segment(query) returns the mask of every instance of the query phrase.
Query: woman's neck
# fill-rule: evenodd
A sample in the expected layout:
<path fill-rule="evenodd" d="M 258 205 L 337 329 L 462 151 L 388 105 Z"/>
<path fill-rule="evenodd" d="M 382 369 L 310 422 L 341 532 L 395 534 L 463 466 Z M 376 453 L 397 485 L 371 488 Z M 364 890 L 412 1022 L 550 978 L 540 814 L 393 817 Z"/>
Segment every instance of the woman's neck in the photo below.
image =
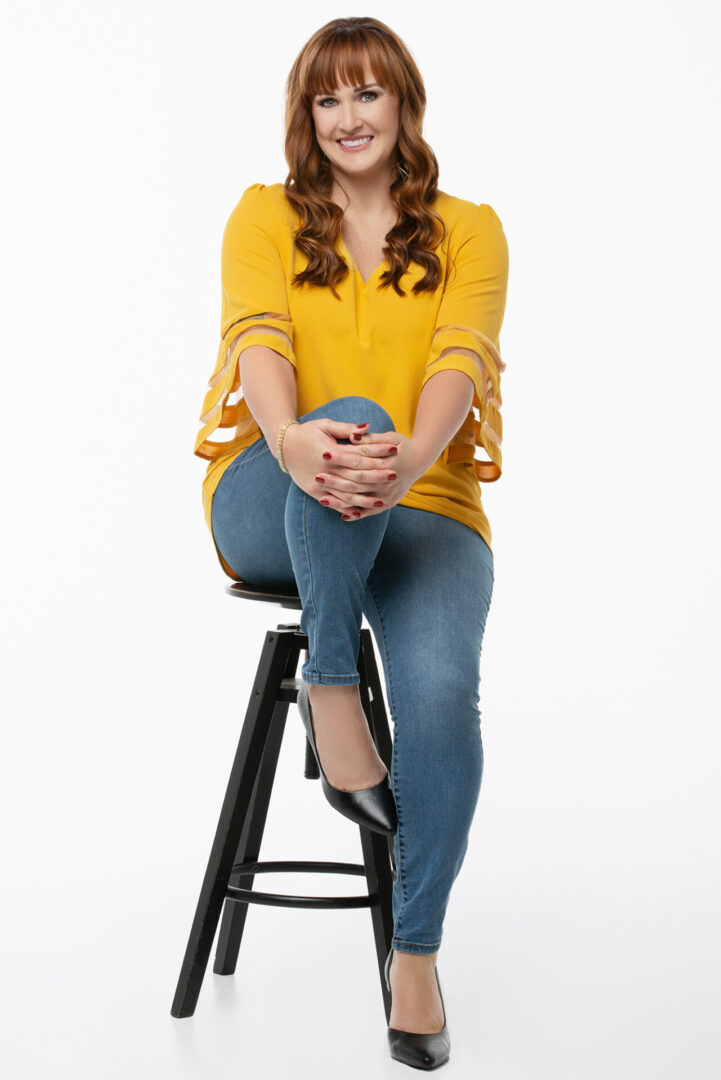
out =
<path fill-rule="evenodd" d="M 344 175 L 337 180 L 334 176 L 331 192 L 331 198 L 343 211 L 346 217 L 358 220 L 369 220 L 387 214 L 394 206 L 390 193 L 390 188 L 393 178 L 393 171 L 389 168 L 384 168 L 373 175 L 354 177 Z"/>

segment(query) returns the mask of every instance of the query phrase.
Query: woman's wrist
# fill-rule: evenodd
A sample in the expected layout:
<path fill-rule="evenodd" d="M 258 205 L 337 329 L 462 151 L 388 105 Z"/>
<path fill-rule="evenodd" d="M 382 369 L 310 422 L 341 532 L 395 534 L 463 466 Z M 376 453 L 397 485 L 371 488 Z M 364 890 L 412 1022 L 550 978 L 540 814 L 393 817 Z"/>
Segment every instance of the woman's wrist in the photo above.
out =
<path fill-rule="evenodd" d="M 427 439 L 423 437 L 422 433 L 416 431 L 410 438 L 408 448 L 417 478 L 423 475 L 434 463 L 440 455 L 434 453 L 435 447 L 429 444 Z"/>
<path fill-rule="evenodd" d="M 285 443 L 288 430 L 295 425 L 298 425 L 299 421 L 293 417 L 288 417 L 279 427 L 278 434 L 273 452 L 282 471 L 288 473 L 288 468 L 284 461 L 283 450 Z"/>

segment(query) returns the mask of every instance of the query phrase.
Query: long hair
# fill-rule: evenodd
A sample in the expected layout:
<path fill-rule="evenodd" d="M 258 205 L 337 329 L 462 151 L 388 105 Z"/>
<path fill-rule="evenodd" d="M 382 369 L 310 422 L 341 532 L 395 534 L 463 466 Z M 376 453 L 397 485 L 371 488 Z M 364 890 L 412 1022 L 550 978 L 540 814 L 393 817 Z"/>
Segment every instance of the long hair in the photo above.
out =
<path fill-rule="evenodd" d="M 421 134 L 426 101 L 424 84 L 416 64 L 407 47 L 389 27 L 373 17 L 336 18 L 319 29 L 301 49 L 287 78 L 285 112 L 285 155 L 290 170 L 284 183 L 285 195 L 300 217 L 300 226 L 295 234 L 295 244 L 308 258 L 306 269 L 294 275 L 293 284 L 327 285 L 338 299 L 335 285 L 350 272 L 346 262 L 335 249 L 344 213 L 331 199 L 332 179 L 329 160 L 317 143 L 312 115 L 312 101 L 317 94 L 332 94 L 340 84 L 362 85 L 364 74 L 364 57 L 368 58 L 375 80 L 385 89 L 396 94 L 399 102 L 399 130 L 390 195 L 397 209 L 398 221 L 385 237 L 387 243 L 383 250 L 390 266 L 379 278 L 380 287 L 392 286 L 400 296 L 406 295 L 399 283 L 411 260 L 425 269 L 425 274 L 413 286 L 414 293 L 438 288 L 442 273 L 440 261 L 434 250 L 447 235 L 443 220 L 432 207 L 438 188 L 438 161 Z"/>

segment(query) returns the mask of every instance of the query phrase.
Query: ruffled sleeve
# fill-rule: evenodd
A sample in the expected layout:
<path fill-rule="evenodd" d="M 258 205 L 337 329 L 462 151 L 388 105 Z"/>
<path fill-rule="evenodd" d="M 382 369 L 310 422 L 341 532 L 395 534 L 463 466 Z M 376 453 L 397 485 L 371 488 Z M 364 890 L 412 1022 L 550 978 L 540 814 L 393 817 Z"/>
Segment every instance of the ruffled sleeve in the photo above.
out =
<path fill-rule="evenodd" d="M 266 345 L 297 367 L 293 344 L 293 323 L 289 314 L 286 279 L 278 245 L 270 194 L 262 183 L 256 183 L 247 188 L 228 219 L 222 238 L 221 259 L 222 300 L 220 340 L 216 364 L 210 377 L 199 420 L 202 426 L 195 439 L 194 454 L 211 461 L 247 443 L 249 434 L 257 430 L 257 425 L 242 396 L 238 359 L 243 350 L 252 345 Z M 236 428 L 233 437 L 222 440 L 211 440 L 210 436 L 219 429 Z"/>
<path fill-rule="evenodd" d="M 500 355 L 499 338 L 505 309 L 508 273 L 508 246 L 500 220 L 489 204 L 480 204 L 469 217 L 468 235 L 457 246 L 441 302 L 422 385 L 441 370 L 460 370 L 469 375 L 474 384 L 473 411 L 444 452 L 443 461 L 464 461 L 472 463 L 479 481 L 491 481 L 500 478 L 502 466 L 501 444 L 502 430 L 500 376 L 506 366 Z M 488 460 L 474 456 L 477 446 L 488 454 Z"/>

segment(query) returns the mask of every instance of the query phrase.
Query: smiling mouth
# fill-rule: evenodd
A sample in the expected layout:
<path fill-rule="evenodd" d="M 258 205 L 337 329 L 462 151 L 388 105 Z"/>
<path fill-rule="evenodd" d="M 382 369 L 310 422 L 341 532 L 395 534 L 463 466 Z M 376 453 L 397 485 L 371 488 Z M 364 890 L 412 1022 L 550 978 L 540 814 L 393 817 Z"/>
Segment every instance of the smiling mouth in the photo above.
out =
<path fill-rule="evenodd" d="M 354 143 L 358 145 L 364 145 L 371 141 L 373 137 L 372 135 L 369 136 L 364 136 L 356 137 L 352 139 L 338 139 L 335 141 L 342 145 L 345 141 L 346 142 Z"/>

